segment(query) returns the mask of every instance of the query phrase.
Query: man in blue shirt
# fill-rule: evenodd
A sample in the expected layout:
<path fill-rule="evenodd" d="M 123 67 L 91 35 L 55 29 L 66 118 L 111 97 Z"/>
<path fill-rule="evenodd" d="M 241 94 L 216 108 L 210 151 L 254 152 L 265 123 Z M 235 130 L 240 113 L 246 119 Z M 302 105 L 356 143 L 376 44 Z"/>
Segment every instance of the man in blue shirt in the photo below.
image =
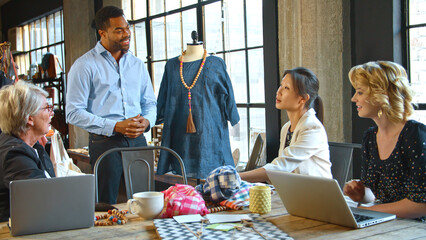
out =
<path fill-rule="evenodd" d="M 129 52 L 131 32 L 130 27 L 124 15 L 123 10 L 112 6 L 107 6 L 98 11 L 95 17 L 96 27 L 101 38 L 95 47 L 75 61 L 68 74 L 68 86 L 66 100 L 66 118 L 69 123 L 89 131 L 89 148 L 90 162 L 93 168 L 98 157 L 107 150 L 116 147 L 147 146 L 143 133 L 155 124 L 156 114 L 156 100 L 153 90 L 151 81 L 143 62 Z M 116 202 L 120 180 L 123 172 L 120 154 L 110 154 L 108 159 L 104 159 L 99 169 L 99 202 L 104 202 L 112 204 Z"/>

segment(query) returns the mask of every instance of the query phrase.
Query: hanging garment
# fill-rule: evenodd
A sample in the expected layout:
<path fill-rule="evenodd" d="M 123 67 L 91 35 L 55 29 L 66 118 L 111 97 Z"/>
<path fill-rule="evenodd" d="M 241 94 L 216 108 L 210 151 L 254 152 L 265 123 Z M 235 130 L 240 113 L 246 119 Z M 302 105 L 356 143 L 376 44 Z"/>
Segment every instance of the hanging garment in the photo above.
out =
<path fill-rule="evenodd" d="M 169 60 L 166 65 L 157 100 L 157 124 L 164 123 L 162 139 L 162 145 L 171 148 L 181 156 L 185 165 L 186 173 L 188 177 L 203 179 L 215 168 L 226 165 L 234 165 L 230 145 L 228 125 L 228 121 L 233 125 L 237 124 L 240 118 L 237 109 L 231 82 L 227 73 L 224 61 L 220 57 L 208 56 L 197 82 L 191 90 L 192 114 L 196 130 L 196 133 L 187 133 L 186 128 L 189 111 L 188 100 L 188 91 L 181 82 L 178 57 Z M 163 174 L 171 170 L 180 174 L 180 167 L 167 152 L 161 152 L 158 164 L 157 174 Z M 191 85 L 199 69 L 202 60 L 183 63 L 183 77 L 187 85 Z"/>

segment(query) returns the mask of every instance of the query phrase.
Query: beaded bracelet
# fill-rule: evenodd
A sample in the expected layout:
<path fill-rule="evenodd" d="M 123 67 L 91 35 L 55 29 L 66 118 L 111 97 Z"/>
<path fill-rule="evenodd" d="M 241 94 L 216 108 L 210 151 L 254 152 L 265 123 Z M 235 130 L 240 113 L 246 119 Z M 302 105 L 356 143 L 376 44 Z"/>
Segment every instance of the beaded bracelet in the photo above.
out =
<path fill-rule="evenodd" d="M 112 209 L 114 210 L 108 210 L 108 212 L 109 213 L 94 217 L 96 218 L 96 219 L 94 223 L 95 226 L 110 226 L 116 223 L 121 225 L 126 223 L 127 222 L 127 218 L 125 216 L 128 212 L 129 211 L 125 210 L 120 211 L 116 209 Z M 101 221 L 102 219 L 106 219 L 106 221 Z"/>

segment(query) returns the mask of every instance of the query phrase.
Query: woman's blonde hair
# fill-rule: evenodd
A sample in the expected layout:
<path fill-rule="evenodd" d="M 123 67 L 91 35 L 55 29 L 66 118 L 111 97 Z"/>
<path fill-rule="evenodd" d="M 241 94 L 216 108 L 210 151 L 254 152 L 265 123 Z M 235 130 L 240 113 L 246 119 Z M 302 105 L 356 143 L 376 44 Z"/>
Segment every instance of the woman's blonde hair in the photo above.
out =
<path fill-rule="evenodd" d="M 375 61 L 352 67 L 348 75 L 351 83 L 354 88 L 359 85 L 367 87 L 367 93 L 369 97 L 368 101 L 375 106 L 379 106 L 383 113 L 393 122 L 399 122 L 406 121 L 408 117 L 412 114 L 414 110 L 411 102 L 413 93 L 408 81 L 405 69 L 400 65 L 396 63 L 388 61 Z"/>
<path fill-rule="evenodd" d="M 44 90 L 32 84 L 26 83 L 23 81 L 18 81 L 16 84 L 3 87 L 0 91 L 0 129 L 5 133 L 12 135 L 18 136 L 28 130 L 27 124 L 29 117 L 34 115 L 41 109 L 43 102 L 43 97 L 47 97 L 48 93 Z"/>

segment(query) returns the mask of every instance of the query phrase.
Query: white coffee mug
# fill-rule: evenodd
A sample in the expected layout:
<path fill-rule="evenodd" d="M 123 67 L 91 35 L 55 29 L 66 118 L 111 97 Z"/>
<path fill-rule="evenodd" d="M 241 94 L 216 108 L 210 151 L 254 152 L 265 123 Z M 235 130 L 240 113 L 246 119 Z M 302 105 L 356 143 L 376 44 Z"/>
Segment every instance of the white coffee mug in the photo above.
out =
<path fill-rule="evenodd" d="M 164 203 L 164 194 L 161 192 L 155 192 L 139 192 L 133 194 L 133 198 L 128 200 L 127 204 L 129 212 L 133 214 L 136 214 L 145 219 L 152 219 L 156 217 L 160 214 L 163 209 Z"/>

